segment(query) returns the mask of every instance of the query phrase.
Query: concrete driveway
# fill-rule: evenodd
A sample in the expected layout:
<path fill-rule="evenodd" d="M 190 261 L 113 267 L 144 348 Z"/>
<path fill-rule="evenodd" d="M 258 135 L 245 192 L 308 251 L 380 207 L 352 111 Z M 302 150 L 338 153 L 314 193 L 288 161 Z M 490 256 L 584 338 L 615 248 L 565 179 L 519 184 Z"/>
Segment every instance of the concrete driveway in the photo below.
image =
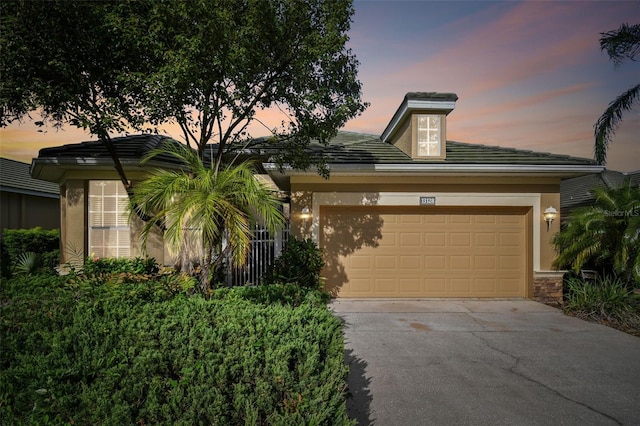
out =
<path fill-rule="evenodd" d="M 379 426 L 398 425 L 640 425 L 640 339 L 606 327 L 565 316 L 557 309 L 527 300 L 467 300 L 381 301 L 335 300 L 330 307 L 345 323 L 346 358 L 351 367 L 349 386 L 353 396 L 348 403 L 349 413 L 363 425 L 374 424 Z"/>

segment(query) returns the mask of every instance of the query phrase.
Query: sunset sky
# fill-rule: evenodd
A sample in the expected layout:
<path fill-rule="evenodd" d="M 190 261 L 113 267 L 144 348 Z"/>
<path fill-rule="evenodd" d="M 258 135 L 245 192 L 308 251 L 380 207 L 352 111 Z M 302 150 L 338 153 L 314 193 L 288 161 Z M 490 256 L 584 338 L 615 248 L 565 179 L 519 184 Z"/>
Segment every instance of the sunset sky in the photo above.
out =
<path fill-rule="evenodd" d="M 628 62 L 616 68 L 599 46 L 600 33 L 618 28 L 624 22 L 635 24 L 640 22 L 640 1 L 356 1 L 349 45 L 360 62 L 359 74 L 363 87 L 363 98 L 372 104 L 363 114 L 346 125 L 345 130 L 376 134 L 382 132 L 406 93 L 412 91 L 455 92 L 459 98 L 455 109 L 448 117 L 447 140 L 495 145 L 583 157 L 593 157 L 593 124 L 614 98 L 640 81 L 640 62 Z M 30 122 L 26 122 L 0 130 L 0 152 L 3 157 L 29 162 L 44 147 L 93 139 L 90 135 L 71 128 L 61 131 L 51 128 L 41 132 Z M 609 151 L 607 167 L 614 170 L 629 171 L 640 169 L 640 104 L 634 110 L 626 113 Z"/>

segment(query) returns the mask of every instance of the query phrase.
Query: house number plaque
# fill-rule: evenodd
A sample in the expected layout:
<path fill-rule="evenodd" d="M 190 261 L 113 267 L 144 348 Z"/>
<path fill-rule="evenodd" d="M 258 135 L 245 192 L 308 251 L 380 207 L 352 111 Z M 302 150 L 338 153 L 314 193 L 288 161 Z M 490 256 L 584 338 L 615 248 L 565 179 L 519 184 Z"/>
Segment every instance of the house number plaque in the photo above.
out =
<path fill-rule="evenodd" d="M 420 205 L 423 206 L 435 206 L 436 204 L 436 197 L 420 197 Z"/>

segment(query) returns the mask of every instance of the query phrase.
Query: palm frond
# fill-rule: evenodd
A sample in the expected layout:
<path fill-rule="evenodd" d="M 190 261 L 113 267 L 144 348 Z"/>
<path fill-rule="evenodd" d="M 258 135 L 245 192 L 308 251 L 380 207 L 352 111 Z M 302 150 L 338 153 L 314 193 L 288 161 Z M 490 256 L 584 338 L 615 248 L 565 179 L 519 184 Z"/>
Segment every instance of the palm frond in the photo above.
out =
<path fill-rule="evenodd" d="M 606 155 L 608 146 L 623 117 L 623 113 L 632 109 L 634 104 L 640 96 L 640 84 L 631 88 L 620 95 L 613 101 L 609 105 L 594 125 L 594 134 L 595 138 L 594 153 L 594 158 L 599 165 L 606 165 Z"/>
<path fill-rule="evenodd" d="M 612 61 L 613 60 L 615 65 L 618 66 L 625 60 L 635 60 L 636 55 L 640 54 L 640 24 L 630 25 L 623 23 L 618 29 L 601 33 L 600 44 L 601 50 L 606 51 Z"/>
<path fill-rule="evenodd" d="M 280 209 L 280 204 L 267 187 L 255 178 L 254 164 L 250 162 L 224 166 L 218 169 L 206 167 L 196 152 L 185 146 L 172 143 L 151 152 L 145 160 L 160 154 L 170 154 L 185 166 L 182 170 L 156 170 L 146 181 L 139 183 L 133 199 L 138 208 L 163 221 L 165 227 L 164 240 L 171 254 L 179 254 L 179 263 L 192 256 L 184 250 L 191 250 L 193 240 L 197 239 L 202 258 L 198 262 L 202 266 L 201 285 L 205 286 L 210 268 L 219 261 L 220 256 L 229 254 L 234 267 L 246 264 L 252 236 L 252 224 L 259 221 L 273 231 L 283 226 L 284 218 Z M 154 227 L 146 223 L 141 232 L 144 245 Z M 227 246 L 223 250 L 223 240 Z"/>

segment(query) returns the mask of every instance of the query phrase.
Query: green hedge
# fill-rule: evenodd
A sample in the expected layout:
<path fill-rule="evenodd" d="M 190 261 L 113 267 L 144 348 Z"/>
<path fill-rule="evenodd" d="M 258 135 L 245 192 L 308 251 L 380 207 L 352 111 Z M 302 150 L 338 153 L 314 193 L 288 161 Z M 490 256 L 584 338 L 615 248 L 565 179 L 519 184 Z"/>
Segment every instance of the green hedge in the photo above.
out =
<path fill-rule="evenodd" d="M 39 227 L 28 229 L 4 229 L 2 243 L 8 256 L 11 265 L 15 266 L 21 255 L 31 252 L 39 254 L 39 260 L 44 268 L 51 271 L 59 264 L 60 254 L 59 250 L 60 238 L 60 232 L 58 229 L 50 230 L 44 230 Z"/>
<path fill-rule="evenodd" d="M 296 307 L 285 304 L 262 304 L 243 299 L 240 290 L 218 294 L 218 298 L 206 300 L 201 297 L 174 296 L 164 291 L 165 284 L 102 284 L 75 277 L 19 277 L 0 282 L 0 327 L 2 342 L 0 357 L 0 424 L 140 424 L 299 425 L 306 424 L 329 425 L 353 424 L 346 414 L 345 393 L 347 368 L 344 364 L 341 324 L 323 304 L 305 302 Z"/>
<path fill-rule="evenodd" d="M 137 274 L 144 274 L 149 275 L 157 273 L 161 269 L 154 258 L 145 258 L 138 257 L 134 258 L 87 258 L 83 264 L 83 274 L 120 274 L 124 273 Z"/>

